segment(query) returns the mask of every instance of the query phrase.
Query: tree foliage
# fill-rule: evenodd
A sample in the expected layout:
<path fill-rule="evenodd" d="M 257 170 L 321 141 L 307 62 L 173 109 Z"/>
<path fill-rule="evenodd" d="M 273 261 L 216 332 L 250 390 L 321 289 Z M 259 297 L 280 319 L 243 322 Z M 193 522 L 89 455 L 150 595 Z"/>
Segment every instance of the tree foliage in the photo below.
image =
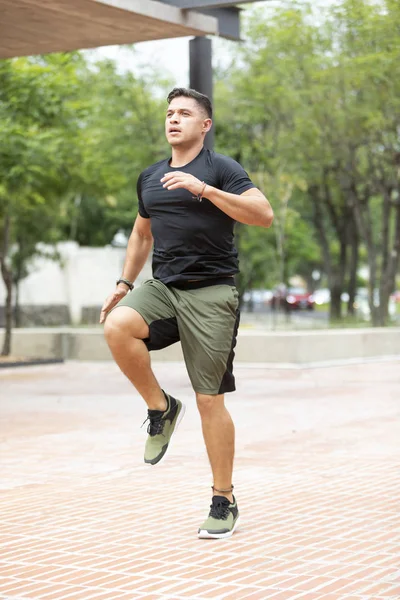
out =
<path fill-rule="evenodd" d="M 73 54 L 71 58 L 61 57 L 52 57 L 45 60 L 21 59 L 0 62 L 0 262 L 2 275 L 7 289 L 6 308 L 6 332 L 3 349 L 4 354 L 10 353 L 12 301 L 12 285 L 18 273 L 22 276 L 25 270 L 23 263 L 35 252 L 36 243 L 40 241 L 51 241 L 54 237 L 57 219 L 57 199 L 67 175 L 63 168 L 70 150 L 69 142 L 73 136 L 73 130 L 76 119 L 71 101 L 78 83 L 75 73 L 77 57 Z"/>
<path fill-rule="evenodd" d="M 161 122 L 153 118 L 161 103 L 153 97 L 146 81 L 129 73 L 119 73 L 115 64 L 109 61 L 88 63 L 80 52 L 0 61 L 0 266 L 7 291 L 6 306 L 6 333 L 3 349 L 4 354 L 10 353 L 12 313 L 12 290 L 28 273 L 31 260 L 39 250 L 38 242 L 54 243 L 62 239 L 71 239 L 85 245 L 103 245 L 111 243 L 117 231 L 130 232 L 136 211 L 136 183 L 139 172 L 150 163 L 158 159 L 164 148 Z"/>
<path fill-rule="evenodd" d="M 354 299 L 361 246 L 366 248 L 370 273 L 370 302 L 374 324 L 386 323 L 388 296 L 394 287 L 400 252 L 399 154 L 400 76 L 400 6 L 392 0 L 376 3 L 363 0 L 342 0 L 326 11 L 325 15 L 316 15 L 311 5 L 304 4 L 281 8 L 254 11 L 248 21 L 247 38 L 233 66 L 218 89 L 220 146 L 227 148 L 239 146 L 238 155 L 251 168 L 269 172 L 276 180 L 266 192 L 280 215 L 285 196 L 279 182 L 283 174 L 287 181 L 304 181 L 304 192 L 294 194 L 290 204 L 301 216 L 311 218 L 314 237 L 318 242 L 332 297 L 331 315 L 338 318 L 341 310 L 340 294 L 346 287 L 350 292 L 350 308 Z M 373 289 L 380 288 L 381 305 L 379 309 L 374 306 Z"/>
<path fill-rule="evenodd" d="M 241 162 L 270 200 L 275 212 L 275 225 L 269 230 L 238 225 L 237 234 L 241 262 L 240 291 L 250 287 L 271 286 L 299 273 L 307 279 L 315 268 L 327 276 L 332 297 L 331 316 L 341 317 L 341 292 L 348 290 L 352 309 L 361 259 L 366 258 L 370 272 L 370 306 L 375 325 L 387 322 L 388 297 L 395 285 L 400 252 L 400 6 L 397 0 L 338 0 L 323 13 L 305 2 L 273 8 L 269 5 L 247 12 L 246 42 L 232 51 L 231 67 L 224 73 L 219 69 L 215 92 L 217 149 Z M 136 183 L 139 172 L 149 164 L 164 157 L 168 151 L 163 134 L 162 115 L 164 104 L 154 93 L 154 77 L 119 71 L 112 61 L 89 62 L 80 52 L 0 61 L 0 267 L 7 290 L 7 333 L 3 350 L 9 353 L 13 288 L 29 271 L 29 264 L 38 247 L 37 243 L 71 239 L 85 245 L 109 245 L 118 231 L 129 233 L 136 211 Z M 374 305 L 374 289 L 379 288 L 380 308 Z"/>

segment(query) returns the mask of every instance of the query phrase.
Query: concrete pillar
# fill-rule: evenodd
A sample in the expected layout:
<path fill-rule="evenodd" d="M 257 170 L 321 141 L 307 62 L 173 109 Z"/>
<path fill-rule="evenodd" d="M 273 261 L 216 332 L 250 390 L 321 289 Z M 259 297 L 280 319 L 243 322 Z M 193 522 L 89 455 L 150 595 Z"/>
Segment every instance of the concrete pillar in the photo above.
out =
<path fill-rule="evenodd" d="M 190 66 L 190 87 L 208 96 L 212 103 L 213 97 L 213 83 L 212 60 L 212 41 L 205 37 L 196 37 L 189 42 Z M 213 149 L 214 145 L 214 125 L 205 138 L 205 146 L 209 149 Z"/>

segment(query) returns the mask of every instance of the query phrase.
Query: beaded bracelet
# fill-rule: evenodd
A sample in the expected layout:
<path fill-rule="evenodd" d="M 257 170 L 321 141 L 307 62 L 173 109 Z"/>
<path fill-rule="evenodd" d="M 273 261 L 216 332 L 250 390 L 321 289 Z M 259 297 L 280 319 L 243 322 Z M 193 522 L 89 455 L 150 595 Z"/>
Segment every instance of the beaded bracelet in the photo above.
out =
<path fill-rule="evenodd" d="M 204 181 L 202 182 L 203 186 L 202 191 L 198 194 L 196 198 L 200 202 L 202 201 L 204 192 L 207 185 Z"/>

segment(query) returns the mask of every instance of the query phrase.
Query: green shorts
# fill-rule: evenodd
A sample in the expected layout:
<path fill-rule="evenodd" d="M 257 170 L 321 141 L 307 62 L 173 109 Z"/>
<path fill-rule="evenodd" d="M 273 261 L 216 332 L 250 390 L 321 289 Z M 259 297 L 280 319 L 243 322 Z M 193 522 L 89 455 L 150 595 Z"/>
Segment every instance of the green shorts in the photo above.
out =
<path fill-rule="evenodd" d="M 158 280 L 152 279 L 146 281 L 139 287 L 128 293 L 116 306 L 128 306 L 136 310 L 149 326 L 149 338 L 143 340 L 149 350 L 158 350 L 180 341 L 188 374 L 195 392 L 215 395 L 236 390 L 233 372 L 234 350 L 239 322 L 238 295 L 236 287 L 229 285 L 215 285 L 194 289 L 179 289 L 175 287 L 167 286 Z"/>

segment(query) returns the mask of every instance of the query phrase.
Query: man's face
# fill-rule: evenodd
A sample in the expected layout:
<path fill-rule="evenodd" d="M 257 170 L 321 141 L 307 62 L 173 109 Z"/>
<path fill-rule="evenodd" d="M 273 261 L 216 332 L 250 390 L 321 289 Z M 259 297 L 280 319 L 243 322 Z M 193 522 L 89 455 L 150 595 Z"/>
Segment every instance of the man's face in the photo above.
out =
<path fill-rule="evenodd" d="M 211 120 L 207 116 L 201 106 L 193 98 L 181 97 L 177 97 L 172 100 L 168 107 L 166 116 L 165 127 L 166 136 L 169 143 L 173 147 L 190 145 L 199 141 L 209 129 L 211 125 Z"/>

